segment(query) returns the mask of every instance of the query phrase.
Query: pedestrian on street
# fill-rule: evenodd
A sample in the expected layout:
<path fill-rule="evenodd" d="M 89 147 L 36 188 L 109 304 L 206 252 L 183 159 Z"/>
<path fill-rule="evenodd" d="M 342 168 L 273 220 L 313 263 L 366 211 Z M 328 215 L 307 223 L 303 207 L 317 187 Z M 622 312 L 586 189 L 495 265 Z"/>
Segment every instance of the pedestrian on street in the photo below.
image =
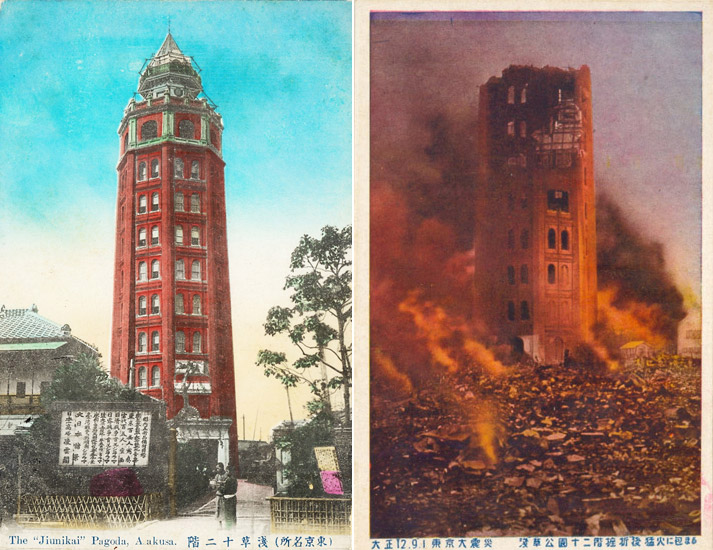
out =
<path fill-rule="evenodd" d="M 237 481 L 232 466 L 229 466 L 227 472 L 227 477 L 224 484 L 223 494 L 224 502 L 224 515 L 225 527 L 229 529 L 235 527 L 236 521 Z"/>
<path fill-rule="evenodd" d="M 218 519 L 219 527 L 222 528 L 222 524 L 225 516 L 225 500 L 224 495 L 225 483 L 228 478 L 228 474 L 225 470 L 223 463 L 219 462 L 216 469 L 216 475 L 210 482 L 211 487 L 216 491 L 217 500 L 216 509 L 216 518 Z"/>

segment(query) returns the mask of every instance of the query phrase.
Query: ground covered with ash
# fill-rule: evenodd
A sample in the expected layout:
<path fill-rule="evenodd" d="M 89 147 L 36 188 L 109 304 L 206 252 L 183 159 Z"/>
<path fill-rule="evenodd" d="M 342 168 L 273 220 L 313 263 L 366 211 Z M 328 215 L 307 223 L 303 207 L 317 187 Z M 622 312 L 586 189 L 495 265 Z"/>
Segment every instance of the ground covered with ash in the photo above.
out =
<path fill-rule="evenodd" d="M 371 537 L 589 535 L 700 534 L 700 369 L 664 361 L 654 367 L 619 373 L 595 373 L 580 367 L 516 367 L 512 373 L 494 378 L 469 371 L 445 376 L 407 400 L 395 401 L 372 395 L 371 468 Z M 495 462 L 484 448 L 490 443 L 497 457 Z M 481 404 L 490 414 L 471 415 Z"/>

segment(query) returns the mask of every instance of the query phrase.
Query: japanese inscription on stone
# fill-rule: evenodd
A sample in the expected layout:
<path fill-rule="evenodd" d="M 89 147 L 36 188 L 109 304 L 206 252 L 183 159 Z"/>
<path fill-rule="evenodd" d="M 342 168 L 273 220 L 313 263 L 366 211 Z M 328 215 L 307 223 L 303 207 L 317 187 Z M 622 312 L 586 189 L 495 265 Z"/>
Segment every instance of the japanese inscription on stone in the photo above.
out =
<path fill-rule="evenodd" d="M 100 466 L 146 466 L 148 462 L 151 421 L 151 413 L 142 411 L 113 410 L 77 410 L 62 412 L 61 423 L 59 464 L 63 466 L 95 467 Z"/>

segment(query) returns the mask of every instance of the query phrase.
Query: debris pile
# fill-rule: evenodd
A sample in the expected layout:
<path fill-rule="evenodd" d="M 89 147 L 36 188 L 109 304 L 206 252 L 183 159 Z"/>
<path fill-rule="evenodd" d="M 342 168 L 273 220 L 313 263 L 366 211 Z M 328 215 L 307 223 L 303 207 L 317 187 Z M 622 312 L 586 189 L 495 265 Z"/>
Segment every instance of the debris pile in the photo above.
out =
<path fill-rule="evenodd" d="M 394 403 L 376 395 L 372 396 L 372 501 L 371 505 L 372 537 L 587 535 L 597 536 L 637 534 L 695 535 L 700 533 L 700 369 L 670 362 L 644 372 L 598 373 L 579 368 L 556 366 L 519 366 L 509 376 L 493 377 L 466 370 L 445 376 L 407 400 Z M 495 406 L 493 433 L 497 443 L 497 461 L 491 460 L 473 440 L 477 437 L 467 412 L 486 400 L 490 409 Z"/>

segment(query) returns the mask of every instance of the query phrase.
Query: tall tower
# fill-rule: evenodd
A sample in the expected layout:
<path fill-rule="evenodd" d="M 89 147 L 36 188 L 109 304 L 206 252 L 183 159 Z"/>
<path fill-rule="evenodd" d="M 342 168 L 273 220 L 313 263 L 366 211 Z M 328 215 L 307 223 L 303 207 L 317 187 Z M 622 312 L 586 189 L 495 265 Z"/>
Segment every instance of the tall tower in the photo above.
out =
<path fill-rule="evenodd" d="M 199 98 L 203 85 L 193 60 L 183 54 L 169 32 L 161 46 L 141 71 L 138 90 L 141 100 L 130 99 L 119 127 L 120 155 L 118 166 L 118 188 L 111 368 L 112 376 L 167 404 L 167 418 L 172 418 L 184 407 L 183 394 L 187 394 L 193 416 L 215 420 L 225 426 L 232 420 L 228 433 L 231 448 L 218 455 L 237 464 L 237 436 L 223 163 L 221 149 L 222 119 L 206 96 Z"/>
<path fill-rule="evenodd" d="M 593 167 L 591 86 L 588 66 L 566 70 L 549 67 L 511 66 L 480 87 L 478 148 L 479 156 L 479 179 L 476 197 L 476 220 L 475 237 L 476 259 L 480 268 L 476 270 L 477 317 L 485 321 L 501 343 L 510 344 L 516 352 L 523 352 L 546 362 L 559 362 L 580 343 L 588 341 L 596 318 L 596 241 Z"/>

